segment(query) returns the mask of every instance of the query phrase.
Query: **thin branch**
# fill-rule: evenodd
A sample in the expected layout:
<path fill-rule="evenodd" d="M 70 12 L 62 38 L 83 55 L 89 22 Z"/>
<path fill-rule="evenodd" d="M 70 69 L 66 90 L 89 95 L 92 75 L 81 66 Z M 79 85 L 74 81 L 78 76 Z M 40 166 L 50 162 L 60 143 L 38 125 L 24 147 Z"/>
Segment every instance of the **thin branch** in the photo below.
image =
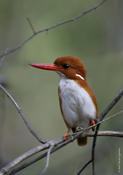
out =
<path fill-rule="evenodd" d="M 3 53 L 3 55 L 0 60 L 0 66 L 1 66 L 4 60 L 9 49 L 7 47 Z"/>
<path fill-rule="evenodd" d="M 24 169 L 40 160 L 47 156 L 47 152 L 46 152 L 44 153 L 33 160 L 30 161 L 23 164 L 18 167 L 11 170 L 10 173 L 7 174 L 12 175 Z M 55 146 L 51 152 L 52 153 L 53 153 L 62 148 L 66 145 L 74 141 L 75 139 L 74 140 L 75 134 L 74 136 L 70 136 L 69 138 L 70 139 L 64 142 L 63 139 L 64 138 L 58 138 L 62 140 L 58 140 L 62 142 L 60 143 L 59 143 Z M 106 136 L 119 137 L 123 137 L 123 132 L 115 131 L 99 131 L 98 136 Z M 94 133 L 91 133 L 87 134 L 87 136 L 93 137 L 94 135 Z M 4 175 L 5 174 L 0 174 L 0 175 Z M 76 139 L 78 137 L 77 135 Z"/>
<path fill-rule="evenodd" d="M 10 171 L 10 170 L 20 163 L 27 159 L 28 158 L 38 153 L 39 152 L 43 151 L 47 149 L 52 145 L 54 145 L 54 146 L 62 142 L 63 142 L 63 136 L 62 138 L 58 138 L 54 140 L 51 140 L 46 143 L 42 145 L 40 145 L 31 149 L 20 156 L 9 163 L 1 169 L 0 174 L 1 175 L 7 174 L 5 173 L 11 174 L 9 173 Z"/>
<path fill-rule="evenodd" d="M 98 134 L 98 136 L 106 136 L 119 137 L 123 137 L 123 131 L 99 131 Z M 89 133 L 88 136 L 90 137 L 94 137 L 94 133 Z"/>
<path fill-rule="evenodd" d="M 123 110 L 122 110 L 118 112 L 114 114 L 113 114 L 105 119 L 102 120 L 93 125 L 88 127 L 88 128 L 83 129 L 78 132 L 76 132 L 80 134 L 81 133 L 82 135 L 82 130 L 84 132 L 93 128 L 94 127 L 95 127 L 101 124 L 106 121 L 110 120 L 116 117 L 117 116 L 119 116 L 122 112 L 123 114 Z M 95 133 L 88 133 L 86 136 L 95 136 Z M 76 135 L 76 134 L 75 132 L 72 136 Z M 85 133 L 83 134 L 85 135 Z"/>
<path fill-rule="evenodd" d="M 103 119 L 112 108 L 113 108 L 123 95 L 123 88 L 120 92 L 112 101 L 106 108 L 99 116 L 99 118 L 98 116 L 99 121 L 103 120 Z"/>
<path fill-rule="evenodd" d="M 4 88 L 5 86 L 5 88 L 9 86 L 9 85 L 6 78 L 5 77 L 0 75 L 0 83 Z"/>
<path fill-rule="evenodd" d="M 84 165 L 77 173 L 77 175 L 80 175 L 84 170 L 92 161 L 93 160 L 90 160 L 85 164 Z"/>
<path fill-rule="evenodd" d="M 34 35 L 36 32 L 36 31 L 30 19 L 30 18 L 27 17 L 26 19 Z"/>
<path fill-rule="evenodd" d="M 21 48 L 28 42 L 31 40 L 37 35 L 43 32 L 45 32 L 56 28 L 66 24 L 74 22 L 78 20 L 82 17 L 93 11 L 94 11 L 102 5 L 103 5 L 103 3 L 107 0 L 101 0 L 101 2 L 100 2 L 96 5 L 94 7 L 90 8 L 87 10 L 83 12 L 79 15 L 64 21 L 58 23 L 46 28 L 42 29 L 41 29 L 38 31 L 37 32 L 34 30 L 35 32 L 30 36 L 22 42 L 16 47 L 12 49 L 10 49 L 5 53 L 3 52 L 0 56 L 1 59 L 2 57 L 10 54 L 16 51 Z"/>
<path fill-rule="evenodd" d="M 7 96 L 13 104 L 21 117 L 24 122 L 25 125 L 29 131 L 39 142 L 43 144 L 46 143 L 43 139 L 39 138 L 39 137 L 36 133 L 31 127 L 28 122 L 21 108 L 20 107 L 11 95 L 0 83 L 0 88 Z"/>
<path fill-rule="evenodd" d="M 47 153 L 46 163 L 44 168 L 41 172 L 40 175 L 43 175 L 46 171 L 48 167 L 49 163 L 50 155 L 52 150 L 54 146 L 54 144 L 50 146 Z"/>

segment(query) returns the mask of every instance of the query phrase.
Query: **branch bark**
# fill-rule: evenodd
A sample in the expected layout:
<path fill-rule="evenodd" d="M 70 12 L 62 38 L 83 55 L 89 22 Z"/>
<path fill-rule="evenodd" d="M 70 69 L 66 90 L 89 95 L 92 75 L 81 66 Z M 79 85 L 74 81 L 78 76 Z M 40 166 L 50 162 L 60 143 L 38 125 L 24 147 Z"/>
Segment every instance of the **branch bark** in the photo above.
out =
<path fill-rule="evenodd" d="M 38 153 L 47 149 L 49 149 L 52 144 L 54 145 L 54 147 L 51 152 L 52 153 L 66 145 L 72 142 L 78 137 L 80 133 L 76 133 L 76 135 L 70 135 L 68 140 L 66 141 L 64 141 L 63 137 L 52 140 L 51 140 L 48 142 L 42 145 L 40 145 L 31 149 L 20 156 L 6 165 L 6 166 L 1 169 L 0 174 L 1 175 L 10 174 L 14 174 L 19 171 L 21 170 L 32 164 L 32 163 L 28 165 L 27 163 L 25 167 L 24 168 L 22 164 L 22 168 L 23 167 L 22 169 L 18 168 L 13 170 L 15 171 L 12 171 L 13 168 L 25 160 L 34 155 Z M 99 131 L 98 134 L 98 136 L 106 136 L 119 137 L 123 137 L 123 132 L 115 131 Z M 93 137 L 94 135 L 94 133 L 90 133 L 86 135 L 89 137 Z M 42 156 L 43 159 L 48 154 L 44 153 L 45 155 Z M 37 161 L 41 159 L 42 158 L 41 157 L 37 160 Z M 62 142 L 62 146 L 61 144 Z"/>

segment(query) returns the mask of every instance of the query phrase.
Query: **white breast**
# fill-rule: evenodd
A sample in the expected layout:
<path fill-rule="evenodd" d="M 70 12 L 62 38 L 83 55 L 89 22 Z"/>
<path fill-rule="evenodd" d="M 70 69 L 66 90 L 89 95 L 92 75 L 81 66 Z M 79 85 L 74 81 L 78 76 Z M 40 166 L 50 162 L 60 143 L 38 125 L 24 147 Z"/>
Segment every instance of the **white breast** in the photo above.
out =
<path fill-rule="evenodd" d="M 59 86 L 61 91 L 60 94 L 59 94 L 62 100 L 62 108 L 64 116 L 64 117 L 66 121 L 69 125 L 71 128 L 79 126 L 85 128 L 89 125 L 89 121 L 96 118 L 96 111 L 95 107 L 91 98 L 84 88 L 81 87 L 73 80 L 68 79 L 63 77 L 60 81 Z"/>

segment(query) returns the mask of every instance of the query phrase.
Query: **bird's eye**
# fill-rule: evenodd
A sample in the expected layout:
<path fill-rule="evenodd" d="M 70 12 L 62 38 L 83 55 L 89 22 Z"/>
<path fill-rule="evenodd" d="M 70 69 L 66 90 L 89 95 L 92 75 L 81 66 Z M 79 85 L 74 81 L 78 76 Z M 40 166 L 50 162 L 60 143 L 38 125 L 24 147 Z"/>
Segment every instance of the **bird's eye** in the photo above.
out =
<path fill-rule="evenodd" d="M 66 69 L 70 67 L 70 65 L 68 64 L 63 64 L 63 68 Z"/>

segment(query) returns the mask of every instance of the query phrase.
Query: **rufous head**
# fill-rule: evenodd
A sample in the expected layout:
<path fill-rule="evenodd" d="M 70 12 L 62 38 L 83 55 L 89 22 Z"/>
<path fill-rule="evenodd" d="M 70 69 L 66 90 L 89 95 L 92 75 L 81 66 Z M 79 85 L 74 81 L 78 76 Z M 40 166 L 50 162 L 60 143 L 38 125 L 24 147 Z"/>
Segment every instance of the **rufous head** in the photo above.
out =
<path fill-rule="evenodd" d="M 80 79 L 85 80 L 86 78 L 86 70 L 81 60 L 80 59 L 73 56 L 63 56 L 65 57 L 60 57 L 55 60 L 54 63 L 55 64 L 36 64 L 34 63 L 30 64 L 31 66 L 41 69 L 56 71 L 61 77 L 65 77 L 71 79 Z"/>

